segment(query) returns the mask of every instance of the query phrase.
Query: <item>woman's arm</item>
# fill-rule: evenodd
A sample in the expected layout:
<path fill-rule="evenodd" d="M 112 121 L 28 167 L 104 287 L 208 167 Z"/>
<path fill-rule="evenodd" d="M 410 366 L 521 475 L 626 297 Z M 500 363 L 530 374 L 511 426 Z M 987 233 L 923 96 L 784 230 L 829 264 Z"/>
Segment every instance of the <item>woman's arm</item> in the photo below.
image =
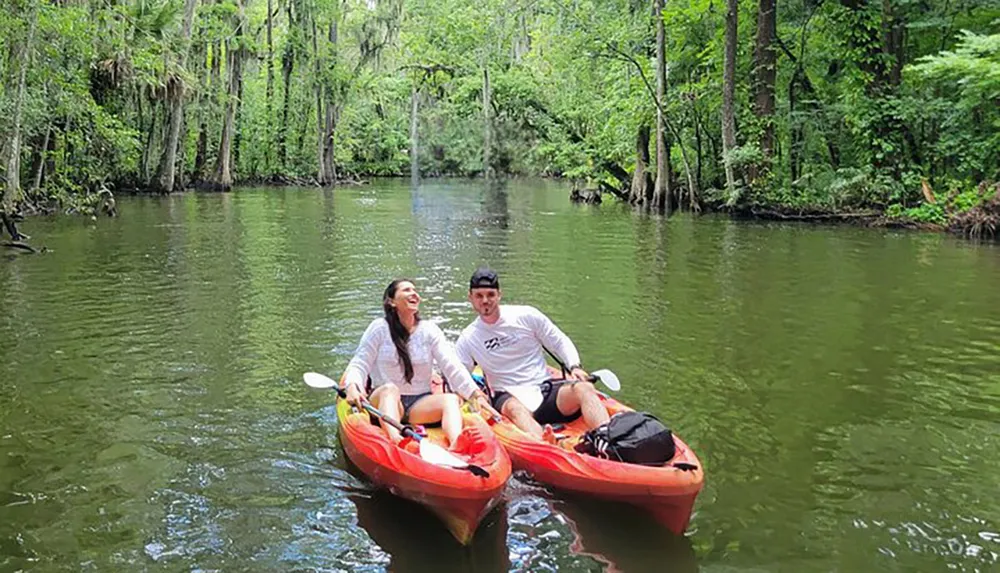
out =
<path fill-rule="evenodd" d="M 469 371 L 462 362 L 451 343 L 445 337 L 439 328 L 435 327 L 435 331 L 432 335 L 432 354 L 452 388 L 455 392 L 473 404 L 475 408 L 485 410 L 490 417 L 499 418 L 500 414 L 493 408 L 488 397 L 482 391 L 472 378 Z"/>
<path fill-rule="evenodd" d="M 378 356 L 378 352 L 386 329 L 384 319 L 373 320 L 364 333 L 354 355 L 346 368 L 343 381 L 345 390 L 354 384 L 362 392 L 366 381 L 373 370 Z"/>

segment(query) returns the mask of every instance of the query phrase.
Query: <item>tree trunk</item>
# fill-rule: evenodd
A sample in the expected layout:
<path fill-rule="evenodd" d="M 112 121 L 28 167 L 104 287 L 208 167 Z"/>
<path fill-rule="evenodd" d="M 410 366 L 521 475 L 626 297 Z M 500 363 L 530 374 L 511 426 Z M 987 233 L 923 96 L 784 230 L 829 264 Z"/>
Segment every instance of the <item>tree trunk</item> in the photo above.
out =
<path fill-rule="evenodd" d="M 324 145 L 325 119 L 324 115 L 323 86 L 318 48 L 317 32 L 315 18 L 311 21 L 311 35 L 314 65 L 314 86 L 316 105 L 317 153 L 316 157 L 317 161 L 317 180 L 320 185 L 326 185 L 330 183 L 327 178 L 324 161 Z"/>
<path fill-rule="evenodd" d="M 419 133 L 418 126 L 419 90 L 416 84 L 413 85 L 411 93 L 410 139 L 411 184 L 416 185 L 419 181 L 420 172 L 419 165 L 418 137 Z"/>
<path fill-rule="evenodd" d="M 199 133 L 196 145 L 196 152 L 193 181 L 201 182 L 207 179 L 209 127 L 208 122 L 214 108 L 213 101 L 219 83 L 220 69 L 219 59 L 221 47 L 219 43 L 210 44 L 206 43 L 205 47 L 204 62 L 207 78 L 206 85 L 201 97 L 202 103 L 199 113 Z M 209 53 L 211 58 L 211 63 L 209 64 Z"/>
<path fill-rule="evenodd" d="M 284 172 L 288 172 L 287 157 L 287 146 L 290 102 L 290 81 L 294 66 L 295 58 L 294 43 L 290 33 L 282 57 L 282 69 L 284 90 L 283 95 L 282 119 L 277 131 L 278 153 L 279 168 Z M 289 1 L 287 5 L 288 23 L 289 30 L 295 29 L 294 13 L 292 7 L 293 3 Z"/>
<path fill-rule="evenodd" d="M 339 115 L 339 110 L 335 91 L 332 85 L 333 79 L 328 79 L 325 83 L 325 114 L 326 120 L 323 135 L 323 164 L 324 174 L 329 184 L 334 185 L 337 179 L 336 164 L 334 156 L 335 148 L 335 133 Z M 328 37 L 330 47 L 331 69 L 335 65 L 337 56 L 337 25 L 336 18 L 329 24 Z"/>
<path fill-rule="evenodd" d="M 804 145 L 804 129 L 802 123 L 796 115 L 797 93 L 797 88 L 799 81 L 800 68 L 797 67 L 789 83 L 788 91 L 789 113 L 788 121 L 790 137 L 789 146 L 789 158 L 790 174 L 792 183 L 798 180 L 800 175 L 799 170 L 801 159 L 801 152 Z"/>
<path fill-rule="evenodd" d="M 272 6 L 273 0 L 267 0 L 267 17 L 266 26 L 267 56 L 266 71 L 267 69 L 265 112 L 266 116 L 264 124 L 267 132 L 265 147 L 264 173 L 268 175 L 273 175 L 274 167 L 272 160 L 272 141 L 271 134 L 273 130 L 273 101 L 274 67 L 273 32 L 273 8 Z"/>
<path fill-rule="evenodd" d="M 147 88 L 149 95 L 150 119 L 148 131 L 142 157 L 142 183 L 147 186 L 150 182 L 152 177 L 150 163 L 153 155 L 155 139 L 155 135 L 158 127 L 158 107 L 151 96 L 151 88 Z"/>
<path fill-rule="evenodd" d="M 233 133 L 233 127 L 235 112 L 235 84 L 234 80 L 235 68 L 235 50 L 231 44 L 227 49 L 228 64 L 230 68 L 229 86 L 227 90 L 227 99 L 226 108 L 213 178 L 213 187 L 221 191 L 227 191 L 231 189 L 232 185 L 231 158 L 231 149 Z"/>
<path fill-rule="evenodd" d="M 673 198 L 677 196 L 678 185 L 675 181 L 671 156 L 670 151 L 672 147 L 671 131 L 669 129 L 664 132 L 664 147 L 667 151 L 666 156 L 665 168 L 666 174 L 666 183 L 665 187 L 667 196 Z M 671 206 L 680 203 L 671 199 Z"/>
<path fill-rule="evenodd" d="M 339 113 L 337 106 L 332 101 L 327 101 L 325 113 L 326 119 L 323 140 L 323 164 L 324 174 L 327 180 L 328 184 L 333 185 L 337 183 L 337 174 L 336 165 L 334 157 L 335 147 L 335 134 Z"/>
<path fill-rule="evenodd" d="M 692 96 L 690 99 L 691 106 L 692 120 L 694 124 L 696 149 L 695 157 L 696 161 L 696 181 L 700 189 L 703 181 L 702 175 L 703 155 L 703 133 L 701 120 L 698 111 L 696 103 L 696 97 Z"/>
<path fill-rule="evenodd" d="M 285 53 L 281 60 L 281 73 L 283 82 L 285 85 L 285 92 L 282 96 L 281 113 L 281 125 L 278 126 L 278 164 L 283 172 L 288 170 L 288 109 L 292 104 L 291 100 L 292 92 L 292 70 L 295 66 L 295 51 L 291 48 L 286 48 Z"/>
<path fill-rule="evenodd" d="M 666 82 L 665 35 L 663 15 L 664 0 L 654 0 L 654 17 L 656 21 L 656 88 L 657 110 L 656 135 L 656 175 L 652 206 L 669 214 L 673 208 L 669 190 L 667 166 L 667 157 L 669 150 L 666 145 L 666 120 L 664 113 Z"/>
<path fill-rule="evenodd" d="M 199 41 L 197 45 L 196 56 L 198 62 L 199 80 L 200 86 L 197 111 L 198 123 L 198 133 L 196 144 L 194 166 L 189 176 L 190 183 L 197 183 L 203 180 L 205 175 L 205 166 L 207 162 L 207 147 L 208 137 L 207 133 L 209 112 L 208 108 L 210 99 L 209 94 L 214 93 L 215 82 L 210 73 L 210 68 L 208 60 L 209 54 L 209 43 L 205 41 Z M 203 24 L 199 32 L 199 36 L 204 36 L 206 29 Z M 184 150 L 184 144 L 179 147 Z M 180 164 L 185 165 L 186 161 Z"/>
<path fill-rule="evenodd" d="M 633 204 L 646 203 L 650 200 L 653 189 L 653 181 L 648 169 L 650 158 L 649 148 L 650 128 L 649 124 L 643 124 L 638 127 L 636 138 L 636 166 L 633 174 L 629 198 L 629 202 Z"/>
<path fill-rule="evenodd" d="M 517 23 L 517 29 L 514 34 L 512 45 L 513 59 L 515 63 L 520 62 L 526 54 L 530 51 L 531 45 L 530 41 L 531 37 L 528 27 L 526 17 L 527 10 L 523 9 L 519 11 Z"/>
<path fill-rule="evenodd" d="M 20 168 L 22 112 L 26 95 L 26 75 L 32 56 L 34 37 L 38 16 L 38 7 L 33 3 L 30 9 L 28 33 L 23 46 L 17 59 L 19 66 L 18 78 L 14 101 L 12 125 L 7 144 L 8 155 L 5 162 L 6 183 L 4 188 L 0 210 L 5 213 L 13 212 L 16 203 L 22 200 L 22 191 L 20 185 Z M 18 240 L 20 236 L 14 236 L 13 240 Z M 16 231 L 12 231 L 11 235 L 16 235 Z"/>
<path fill-rule="evenodd" d="M 232 169 L 232 143 L 233 139 L 238 88 L 242 80 L 242 49 L 240 43 L 245 22 L 245 14 L 242 2 L 237 0 L 237 18 L 235 40 L 227 46 L 227 51 L 229 71 L 229 79 L 226 109 L 213 183 L 214 188 L 221 191 L 230 191 L 233 182 Z"/>
<path fill-rule="evenodd" d="M 177 150 L 182 123 L 185 88 L 183 80 L 180 75 L 172 74 L 166 81 L 166 104 L 168 108 L 169 125 L 157 172 L 154 189 L 162 193 L 169 193 L 174 190 Z M 195 14 L 195 10 L 198 0 L 186 0 L 182 25 L 179 61 L 179 71 L 186 69 L 191 31 Z"/>
<path fill-rule="evenodd" d="M 776 32 L 776 0 L 759 0 L 759 8 L 757 20 L 757 32 L 755 48 L 755 113 L 761 124 L 760 148 L 766 167 L 772 157 L 774 149 L 774 128 L 776 61 L 776 52 L 773 44 Z"/>
<path fill-rule="evenodd" d="M 905 64 L 905 51 L 904 36 L 906 28 L 905 23 L 894 10 L 890 0 L 883 0 L 882 28 L 883 38 L 882 42 L 884 57 L 887 62 L 887 80 L 893 86 L 897 86 L 901 83 L 902 75 L 902 70 Z"/>
<path fill-rule="evenodd" d="M 203 119 L 199 129 L 198 139 L 196 145 L 196 153 L 194 171 L 194 182 L 200 181 L 204 178 L 205 168 L 207 161 L 207 148 L 208 144 L 207 121 Z"/>
<path fill-rule="evenodd" d="M 727 201 L 731 203 L 736 199 L 735 192 L 735 177 L 731 154 L 736 147 L 736 132 L 734 103 L 735 97 L 735 79 L 738 33 L 738 0 L 727 0 L 727 11 L 725 19 L 725 38 L 723 84 L 722 105 L 722 130 L 723 158 L 726 179 Z"/>
<path fill-rule="evenodd" d="M 38 157 L 33 184 L 31 189 L 32 193 L 37 192 L 41 187 L 45 170 L 46 162 L 50 145 L 52 141 L 51 134 L 52 130 L 50 126 L 47 126 L 41 147 L 39 149 Z"/>
<path fill-rule="evenodd" d="M 240 173 L 240 159 L 242 135 L 242 125 L 241 121 L 242 117 L 243 84 L 241 72 L 237 88 L 237 92 L 236 105 L 234 117 L 233 140 L 233 159 L 232 166 Z M 240 57 L 242 57 L 242 51 L 240 51 Z"/>
<path fill-rule="evenodd" d="M 491 161 L 492 139 L 491 102 L 491 90 L 489 73 L 488 68 L 484 65 L 483 72 L 483 110 L 484 132 L 483 138 L 484 142 L 483 147 L 483 168 L 484 176 L 488 179 L 493 176 L 493 169 Z"/>
<path fill-rule="evenodd" d="M 803 152 L 805 137 L 804 120 L 794 118 L 796 109 L 802 104 L 814 115 L 823 118 L 826 125 L 822 131 L 830 157 L 831 167 L 836 170 L 840 167 L 840 153 L 836 142 L 840 128 L 838 122 L 830 122 L 821 97 L 817 92 L 809 76 L 800 59 L 796 57 L 777 36 L 776 41 L 796 68 L 789 83 L 789 106 L 790 116 L 789 123 L 791 131 L 790 161 L 792 178 L 795 182 L 802 174 Z M 805 45 L 807 40 L 803 31 L 801 46 Z M 799 93 L 806 95 L 800 100 Z"/>
<path fill-rule="evenodd" d="M 185 117 L 182 121 L 181 132 L 179 136 L 179 140 L 176 162 L 176 172 L 174 186 L 174 190 L 182 190 L 188 188 L 190 181 L 189 173 L 184 169 L 187 165 L 187 148 L 186 143 L 191 127 L 186 119 L 188 112 L 184 111 Z"/>
<path fill-rule="evenodd" d="M 686 146 L 684 144 L 680 133 L 675 131 L 674 136 L 677 140 L 677 142 L 681 155 L 682 162 L 684 166 L 688 187 L 689 208 L 693 210 L 699 210 L 697 197 L 700 193 L 696 176 L 692 167 Z M 678 205 L 680 202 L 680 193 L 678 193 Z"/>

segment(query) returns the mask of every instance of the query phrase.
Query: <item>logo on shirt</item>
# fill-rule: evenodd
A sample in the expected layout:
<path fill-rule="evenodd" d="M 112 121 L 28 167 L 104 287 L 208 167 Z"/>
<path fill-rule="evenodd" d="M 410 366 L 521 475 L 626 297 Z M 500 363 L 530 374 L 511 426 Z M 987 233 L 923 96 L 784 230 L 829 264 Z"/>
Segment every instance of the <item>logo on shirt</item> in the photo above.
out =
<path fill-rule="evenodd" d="M 515 338 L 507 335 L 501 335 L 485 340 L 483 344 L 486 350 L 493 351 L 509 346 L 515 342 Z"/>

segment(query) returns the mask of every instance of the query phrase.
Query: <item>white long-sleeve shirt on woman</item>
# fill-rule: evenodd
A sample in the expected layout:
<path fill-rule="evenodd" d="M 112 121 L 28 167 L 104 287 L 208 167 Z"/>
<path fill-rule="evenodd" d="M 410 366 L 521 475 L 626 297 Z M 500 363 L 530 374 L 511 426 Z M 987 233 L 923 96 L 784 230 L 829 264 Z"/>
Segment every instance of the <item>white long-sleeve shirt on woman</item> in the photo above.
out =
<path fill-rule="evenodd" d="M 493 389 L 499 391 L 512 386 L 539 384 L 550 378 L 543 353 L 543 345 L 556 355 L 567 367 L 580 364 L 579 354 L 574 344 L 550 319 L 533 306 L 501 305 L 499 319 L 493 324 L 487 324 L 479 316 L 463 330 L 456 344 L 456 351 L 460 360 L 470 371 L 477 362 Z"/>
<path fill-rule="evenodd" d="M 394 383 L 403 395 L 415 395 L 431 392 L 431 380 L 435 363 L 439 367 L 454 391 L 467 399 L 477 387 L 468 370 L 464 368 L 451 344 L 437 325 L 428 321 L 421 321 L 410 335 L 407 345 L 413 369 L 413 376 L 410 383 L 406 382 L 403 367 L 392 339 L 387 321 L 383 318 L 377 318 L 371 322 L 362 337 L 358 348 L 346 369 L 344 380 L 346 385 L 353 383 L 364 389 L 367 378 L 371 376 L 374 388 L 387 383 Z"/>

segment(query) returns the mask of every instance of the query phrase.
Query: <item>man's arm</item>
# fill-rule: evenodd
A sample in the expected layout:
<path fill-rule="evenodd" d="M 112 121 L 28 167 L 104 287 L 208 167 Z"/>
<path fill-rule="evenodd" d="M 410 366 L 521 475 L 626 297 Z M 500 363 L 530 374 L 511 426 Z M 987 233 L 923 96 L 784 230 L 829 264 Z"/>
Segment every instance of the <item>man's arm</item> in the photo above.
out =
<path fill-rule="evenodd" d="M 527 315 L 529 323 L 540 343 L 551 351 L 567 370 L 569 370 L 573 377 L 579 380 L 585 380 L 589 375 L 581 368 L 579 352 L 571 340 L 562 330 L 557 327 L 553 321 L 537 309 L 531 308 Z"/>

